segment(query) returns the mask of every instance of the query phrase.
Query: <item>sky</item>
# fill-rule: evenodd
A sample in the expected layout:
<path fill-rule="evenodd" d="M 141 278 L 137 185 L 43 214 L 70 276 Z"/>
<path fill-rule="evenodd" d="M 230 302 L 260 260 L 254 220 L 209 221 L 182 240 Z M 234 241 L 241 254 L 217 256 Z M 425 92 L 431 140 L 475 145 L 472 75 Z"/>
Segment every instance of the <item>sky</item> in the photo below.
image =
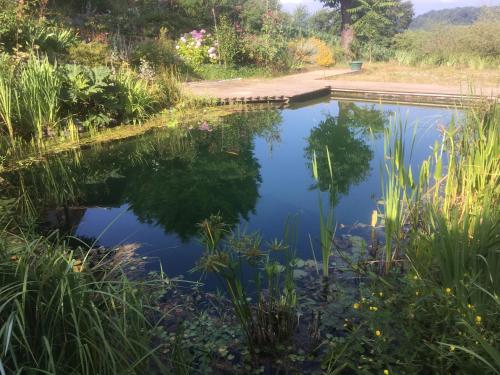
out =
<path fill-rule="evenodd" d="M 419 15 L 431 10 L 435 10 L 458 7 L 471 6 L 496 5 L 500 5 L 500 0 L 411 0 L 414 5 L 415 15 Z M 313 12 L 321 8 L 322 6 L 321 2 L 317 0 L 281 0 L 282 3 L 285 10 L 289 11 L 293 11 L 297 5 L 302 4 L 306 5 L 311 12 Z"/>

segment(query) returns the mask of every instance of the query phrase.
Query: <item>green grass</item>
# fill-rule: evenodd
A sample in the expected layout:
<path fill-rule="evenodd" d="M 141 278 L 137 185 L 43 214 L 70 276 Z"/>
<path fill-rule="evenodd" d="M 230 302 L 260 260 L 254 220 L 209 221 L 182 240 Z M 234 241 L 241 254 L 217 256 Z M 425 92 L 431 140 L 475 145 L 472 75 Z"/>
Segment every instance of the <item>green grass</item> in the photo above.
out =
<path fill-rule="evenodd" d="M 221 80 L 241 78 L 255 78 L 272 77 L 278 75 L 270 70 L 265 68 L 251 66 L 229 67 L 224 67 L 223 65 L 211 64 L 205 64 L 197 73 L 200 79 L 207 80 Z"/>
<path fill-rule="evenodd" d="M 2 232 L 0 236 L 0 373 L 34 373 L 40 371 L 47 373 L 107 374 L 144 373 L 156 357 L 156 349 L 151 341 L 155 325 L 151 322 L 159 320 L 151 313 L 147 296 L 157 285 L 144 281 L 140 283 L 131 281 L 123 274 L 119 265 L 114 265 L 112 259 L 94 259 L 89 252 L 74 252 L 52 236 L 27 238 Z"/>

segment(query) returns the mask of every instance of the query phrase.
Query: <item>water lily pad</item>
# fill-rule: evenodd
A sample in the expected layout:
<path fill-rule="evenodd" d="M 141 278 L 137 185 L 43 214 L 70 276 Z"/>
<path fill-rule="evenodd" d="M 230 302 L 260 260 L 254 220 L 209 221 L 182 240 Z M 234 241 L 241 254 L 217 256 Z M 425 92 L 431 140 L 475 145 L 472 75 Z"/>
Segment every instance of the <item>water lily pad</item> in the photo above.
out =
<path fill-rule="evenodd" d="M 297 269 L 293 271 L 293 277 L 296 279 L 302 278 L 306 276 L 307 276 L 307 272 L 306 272 L 302 270 Z"/>

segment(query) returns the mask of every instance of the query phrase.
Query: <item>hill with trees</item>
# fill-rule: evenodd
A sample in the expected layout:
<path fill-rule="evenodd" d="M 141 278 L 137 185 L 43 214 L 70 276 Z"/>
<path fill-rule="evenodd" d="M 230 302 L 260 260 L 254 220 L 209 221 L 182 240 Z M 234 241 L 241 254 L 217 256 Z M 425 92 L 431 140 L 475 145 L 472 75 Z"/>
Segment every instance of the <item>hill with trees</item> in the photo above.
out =
<path fill-rule="evenodd" d="M 436 25 L 441 25 L 445 24 L 450 25 L 470 25 L 483 18 L 492 18 L 500 13 L 500 7 L 461 7 L 449 9 L 433 10 L 418 16 L 414 18 L 410 26 L 410 29 L 429 29 Z"/>

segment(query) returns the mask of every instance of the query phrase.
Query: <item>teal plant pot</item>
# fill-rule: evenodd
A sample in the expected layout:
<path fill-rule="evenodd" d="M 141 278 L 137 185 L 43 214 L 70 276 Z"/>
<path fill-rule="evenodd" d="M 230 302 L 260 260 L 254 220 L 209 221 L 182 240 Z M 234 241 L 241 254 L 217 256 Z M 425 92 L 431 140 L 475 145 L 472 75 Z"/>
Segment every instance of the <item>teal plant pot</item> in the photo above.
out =
<path fill-rule="evenodd" d="M 363 63 L 362 61 L 354 61 L 350 62 L 350 67 L 352 71 L 360 71 L 362 67 Z"/>

